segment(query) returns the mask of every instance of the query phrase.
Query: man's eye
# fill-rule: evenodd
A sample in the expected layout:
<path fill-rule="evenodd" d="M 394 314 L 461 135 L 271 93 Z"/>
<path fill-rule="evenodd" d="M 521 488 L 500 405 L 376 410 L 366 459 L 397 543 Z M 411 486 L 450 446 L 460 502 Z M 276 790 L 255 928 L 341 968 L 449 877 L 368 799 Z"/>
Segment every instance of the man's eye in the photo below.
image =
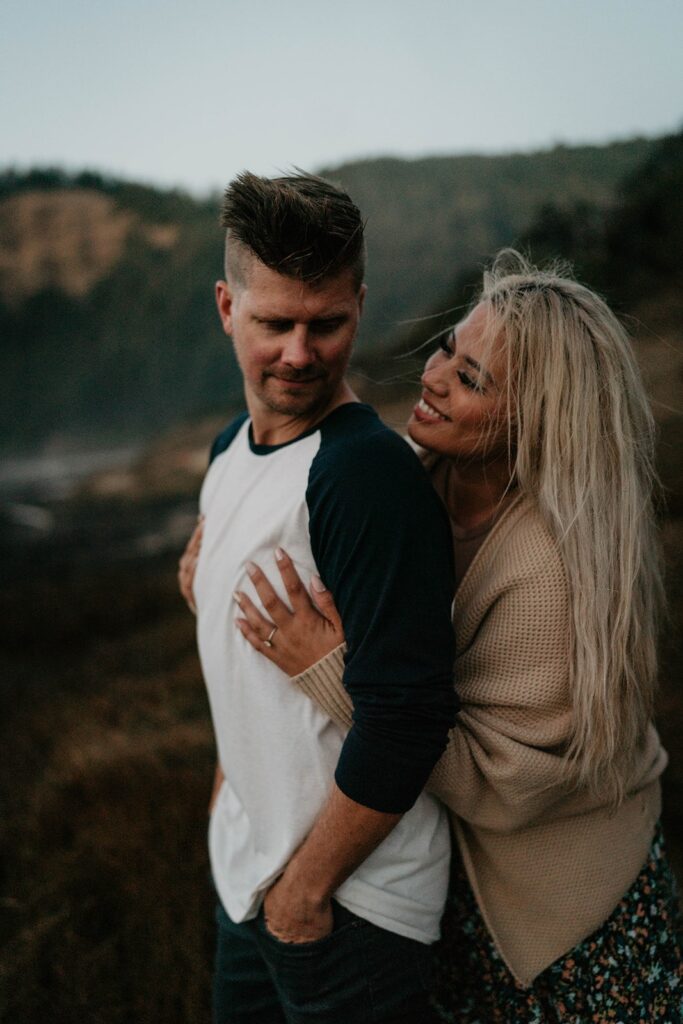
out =
<path fill-rule="evenodd" d="M 326 321 L 314 322 L 311 326 L 314 332 L 319 335 L 326 335 L 334 333 L 341 325 L 341 320 L 330 320 Z"/>
<path fill-rule="evenodd" d="M 268 331 L 275 333 L 285 333 L 291 330 L 293 325 L 291 321 L 265 321 L 265 325 Z"/>
<path fill-rule="evenodd" d="M 481 385 L 468 376 L 464 371 L 457 371 L 457 375 L 462 384 L 468 389 L 481 394 L 485 393 Z"/>

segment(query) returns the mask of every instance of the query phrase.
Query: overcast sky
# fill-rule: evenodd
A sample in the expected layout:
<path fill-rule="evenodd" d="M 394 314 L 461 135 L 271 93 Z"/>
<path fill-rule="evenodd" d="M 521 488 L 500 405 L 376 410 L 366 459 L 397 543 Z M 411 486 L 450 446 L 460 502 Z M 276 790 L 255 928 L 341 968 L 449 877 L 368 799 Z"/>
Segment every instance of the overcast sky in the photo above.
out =
<path fill-rule="evenodd" d="M 309 170 L 364 156 L 532 150 L 560 142 L 595 142 L 674 130 L 683 123 L 683 0 L 271 0 L 0 0 L 0 165 L 60 164 L 74 170 L 87 167 L 159 184 L 181 186 L 198 193 L 222 186 L 235 172 L 245 167 L 267 175 L 296 164 Z"/>

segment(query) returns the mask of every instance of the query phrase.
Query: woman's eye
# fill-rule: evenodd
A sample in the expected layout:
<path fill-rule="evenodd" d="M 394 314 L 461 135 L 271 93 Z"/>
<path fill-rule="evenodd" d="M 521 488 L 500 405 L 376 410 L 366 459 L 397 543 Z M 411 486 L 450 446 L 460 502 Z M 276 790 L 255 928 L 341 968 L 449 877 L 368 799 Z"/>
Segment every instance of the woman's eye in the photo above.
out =
<path fill-rule="evenodd" d="M 439 348 L 450 356 L 454 354 L 453 339 L 453 332 L 449 331 L 441 336 L 439 340 Z"/>
<path fill-rule="evenodd" d="M 463 371 L 457 371 L 457 375 L 462 384 L 468 389 L 481 394 L 485 393 L 483 388 Z"/>

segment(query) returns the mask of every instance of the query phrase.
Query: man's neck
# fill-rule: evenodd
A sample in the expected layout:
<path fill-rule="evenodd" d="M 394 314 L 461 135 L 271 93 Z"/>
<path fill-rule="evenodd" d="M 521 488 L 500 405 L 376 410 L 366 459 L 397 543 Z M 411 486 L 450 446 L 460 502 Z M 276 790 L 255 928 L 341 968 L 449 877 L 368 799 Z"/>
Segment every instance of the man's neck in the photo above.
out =
<path fill-rule="evenodd" d="M 265 408 L 247 394 L 246 399 L 247 407 L 252 423 L 252 436 L 255 444 L 273 446 L 283 444 L 293 440 L 310 430 L 330 414 L 333 410 L 342 405 L 360 401 L 348 384 L 344 381 L 335 396 L 325 405 L 306 415 L 289 417 Z"/>

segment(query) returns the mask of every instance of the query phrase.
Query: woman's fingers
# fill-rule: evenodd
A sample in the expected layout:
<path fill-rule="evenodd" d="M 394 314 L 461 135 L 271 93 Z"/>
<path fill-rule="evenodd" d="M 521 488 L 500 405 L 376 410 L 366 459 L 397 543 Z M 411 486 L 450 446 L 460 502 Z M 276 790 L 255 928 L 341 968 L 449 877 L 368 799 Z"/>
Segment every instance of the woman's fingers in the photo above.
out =
<path fill-rule="evenodd" d="M 278 547 L 275 552 L 275 556 L 280 574 L 292 607 L 295 611 L 301 608 L 310 608 L 310 599 L 291 558 L 282 548 Z"/>
<path fill-rule="evenodd" d="M 259 596 L 263 607 L 274 623 L 278 625 L 284 624 L 289 618 L 291 614 L 287 607 L 277 594 L 267 578 L 260 568 L 252 562 L 247 562 L 246 566 L 247 572 Z"/>
<path fill-rule="evenodd" d="M 243 592 L 236 592 L 235 597 L 242 613 L 236 620 L 236 624 L 247 641 L 285 674 L 291 677 L 296 676 L 328 654 L 344 640 L 343 628 L 332 596 L 316 576 L 312 585 L 316 603 L 305 592 L 295 569 L 289 557 L 278 552 L 278 563 L 287 591 L 288 598 L 292 603 L 292 610 L 279 599 L 268 580 L 257 566 L 249 563 L 246 568 L 264 607 L 259 607 Z"/>
<path fill-rule="evenodd" d="M 185 552 L 179 562 L 177 577 L 179 589 L 182 596 L 192 611 L 196 613 L 193 596 L 192 587 L 192 579 L 189 567 L 189 557 Z"/>
<path fill-rule="evenodd" d="M 200 516 L 193 532 L 179 561 L 178 578 L 179 589 L 191 610 L 196 614 L 196 609 L 193 592 L 193 583 L 203 535 L 204 516 Z"/>
<path fill-rule="evenodd" d="M 274 627 L 274 623 L 261 614 L 261 613 L 251 600 L 244 592 L 236 591 L 233 596 L 244 618 L 253 632 L 263 641 L 267 639 Z"/>
<path fill-rule="evenodd" d="M 269 660 L 273 661 L 273 648 L 268 646 L 264 639 L 255 631 L 246 618 L 238 618 L 235 620 L 237 626 L 244 637 L 252 646 Z"/>
<path fill-rule="evenodd" d="M 314 603 L 324 617 L 331 623 L 335 630 L 343 633 L 343 627 L 341 619 L 336 607 L 332 594 L 325 586 L 319 576 L 314 575 L 311 580 L 311 588 L 310 592 Z"/>
<path fill-rule="evenodd" d="M 203 533 L 205 516 L 201 515 L 197 518 L 197 522 L 187 546 L 187 550 L 193 554 L 198 555 L 200 550 Z"/>

